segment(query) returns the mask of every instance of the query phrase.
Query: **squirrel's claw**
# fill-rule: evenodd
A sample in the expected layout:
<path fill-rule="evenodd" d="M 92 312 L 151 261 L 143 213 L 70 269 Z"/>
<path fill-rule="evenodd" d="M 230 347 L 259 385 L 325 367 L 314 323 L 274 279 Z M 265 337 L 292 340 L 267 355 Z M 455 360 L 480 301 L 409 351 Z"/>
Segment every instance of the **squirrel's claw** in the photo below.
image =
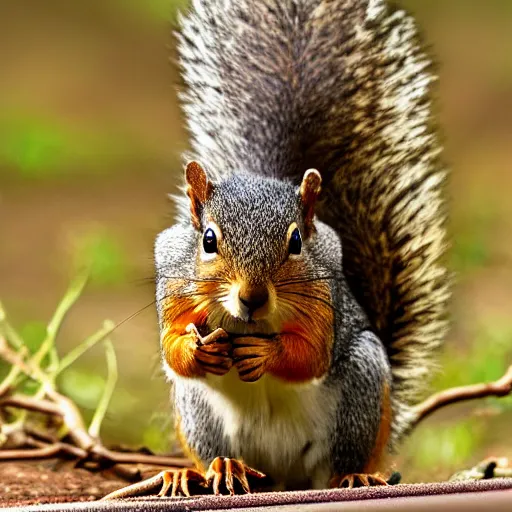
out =
<path fill-rule="evenodd" d="M 212 486 L 213 494 L 217 495 L 221 494 L 221 485 L 223 482 L 230 496 L 236 494 L 235 487 L 235 480 L 239 483 L 244 493 L 251 493 L 251 488 L 248 479 L 248 475 L 257 479 L 262 479 L 267 476 L 254 469 L 247 466 L 241 461 L 234 459 L 221 457 L 217 457 L 212 462 L 205 476 L 206 483 Z"/>
<path fill-rule="evenodd" d="M 193 469 L 188 468 L 180 470 L 165 470 L 150 478 L 122 488 L 107 495 L 101 500 L 110 500 L 127 498 L 150 494 L 155 491 L 161 484 L 161 488 L 157 495 L 161 497 L 168 495 L 170 488 L 171 490 L 170 496 L 175 497 L 181 495 L 190 497 L 189 481 L 193 481 L 205 488 L 205 480 L 203 475 L 199 472 Z"/>
<path fill-rule="evenodd" d="M 382 485 L 386 486 L 389 485 L 386 479 L 379 473 L 370 474 L 360 473 L 356 473 L 352 474 L 338 475 L 331 480 L 330 485 L 332 487 L 344 488 L 365 487 Z"/>
<path fill-rule="evenodd" d="M 196 346 L 194 352 L 195 359 L 202 369 L 206 372 L 221 376 L 227 373 L 230 369 L 232 365 L 232 360 L 230 356 L 231 343 L 219 341 L 228 338 L 226 331 L 221 328 L 216 329 L 204 337 L 200 334 L 196 326 L 192 323 L 186 326 L 186 332 L 193 335 L 195 338 Z"/>
<path fill-rule="evenodd" d="M 241 336 L 233 340 L 233 344 L 234 348 L 232 353 L 233 363 L 237 370 L 242 381 L 249 382 L 253 382 L 261 378 L 268 368 L 269 362 L 273 361 L 276 355 L 276 343 L 269 342 L 267 338 L 261 338 L 250 336 Z"/>
<path fill-rule="evenodd" d="M 187 497 L 191 496 L 189 488 L 189 480 L 197 482 L 200 484 L 204 485 L 205 480 L 202 474 L 195 470 L 191 469 L 186 469 L 175 471 L 169 470 L 161 472 L 163 484 L 158 496 L 160 497 L 167 496 L 172 484 L 171 497 L 175 497 L 181 494 Z"/>

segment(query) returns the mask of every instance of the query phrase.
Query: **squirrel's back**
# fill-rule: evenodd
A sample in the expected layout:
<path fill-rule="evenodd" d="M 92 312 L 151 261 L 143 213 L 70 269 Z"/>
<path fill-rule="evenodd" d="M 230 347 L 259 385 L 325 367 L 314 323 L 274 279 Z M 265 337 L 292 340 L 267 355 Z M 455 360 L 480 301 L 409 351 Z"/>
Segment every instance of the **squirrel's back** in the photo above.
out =
<path fill-rule="evenodd" d="M 430 370 L 431 354 L 441 341 L 446 327 L 447 271 L 438 261 L 444 250 L 444 212 L 440 189 L 446 175 L 439 159 L 439 145 L 431 130 L 429 90 L 433 77 L 428 59 L 418 44 L 414 21 L 402 11 L 390 9 L 382 0 L 193 0 L 193 12 L 181 20 L 180 59 L 187 88 L 182 97 L 192 143 L 192 157 L 205 165 L 213 178 L 220 179 L 234 172 L 250 172 L 300 182 L 306 168 L 318 168 L 324 183 L 317 215 L 336 229 L 343 240 L 343 269 L 352 290 L 387 349 L 393 369 L 393 396 L 400 405 L 414 403 Z"/>

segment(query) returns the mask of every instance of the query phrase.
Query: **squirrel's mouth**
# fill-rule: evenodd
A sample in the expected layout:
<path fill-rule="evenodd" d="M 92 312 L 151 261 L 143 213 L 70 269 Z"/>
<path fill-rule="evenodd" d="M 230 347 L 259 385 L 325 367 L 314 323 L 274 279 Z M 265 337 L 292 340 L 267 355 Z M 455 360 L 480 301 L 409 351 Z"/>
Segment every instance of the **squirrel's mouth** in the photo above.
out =
<path fill-rule="evenodd" d="M 213 330 L 220 327 L 226 331 L 230 337 L 253 336 L 263 338 L 272 338 L 276 333 L 280 331 L 281 325 L 279 321 L 259 320 L 248 322 L 242 319 L 230 316 L 224 314 L 216 316 L 214 311 L 211 312 L 214 314 L 209 314 L 207 324 L 208 330 Z"/>

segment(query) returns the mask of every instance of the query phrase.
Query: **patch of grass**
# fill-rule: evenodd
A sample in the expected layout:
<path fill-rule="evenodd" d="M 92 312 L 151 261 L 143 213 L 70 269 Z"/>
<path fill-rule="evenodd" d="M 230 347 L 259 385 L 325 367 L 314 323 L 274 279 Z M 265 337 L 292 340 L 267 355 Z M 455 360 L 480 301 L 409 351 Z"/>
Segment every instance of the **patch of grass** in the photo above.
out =
<path fill-rule="evenodd" d="M 481 232 L 469 231 L 459 233 L 455 235 L 451 252 L 450 267 L 460 273 L 466 273 L 484 267 L 489 263 L 491 255 L 485 234 Z"/>
<path fill-rule="evenodd" d="M 85 170 L 104 173 L 105 169 L 111 168 L 113 163 L 126 160 L 143 153 L 144 149 L 118 131 L 114 130 L 101 132 L 95 132 L 71 125 L 55 118 L 17 113 L 4 113 L 0 118 L 0 163 L 5 164 L 0 167 L 24 179 L 52 179 Z"/>
<path fill-rule="evenodd" d="M 475 200 L 475 204 L 468 206 L 463 219 L 459 219 L 454 227 L 451 236 L 452 246 L 449 255 L 449 262 L 450 268 L 460 274 L 469 273 L 482 268 L 490 264 L 492 257 L 492 243 L 493 227 L 500 215 L 495 206 L 484 200 Z"/>
<path fill-rule="evenodd" d="M 63 382 L 65 387 L 88 402 L 95 411 L 89 430 L 91 436 L 97 436 L 108 405 L 117 376 L 117 366 L 112 344 L 108 337 L 116 326 L 111 321 L 105 321 L 102 327 L 62 357 L 56 348 L 56 341 L 63 321 L 84 290 L 87 279 L 87 274 L 81 274 L 72 282 L 63 298 L 57 306 L 51 320 L 42 327 L 37 323 L 29 324 L 21 331 L 17 331 L 8 321 L 5 312 L 0 303 L 0 354 L 7 369 L 0 383 L 1 395 L 17 394 L 28 397 L 35 401 L 54 400 L 58 389 L 57 382 Z M 84 376 L 69 367 L 88 350 L 102 341 L 105 344 L 108 370 L 107 380 L 94 373 Z M 12 437 L 15 433 L 24 429 L 30 412 L 21 408 L 10 413 L 8 421 L 0 423 L 0 447 Z M 62 429 L 61 436 L 68 435 L 66 429 Z M 2 410 L 2 419 L 6 418 Z"/>
<path fill-rule="evenodd" d="M 125 282 L 128 271 L 128 265 L 126 255 L 121 243 L 113 234 L 103 227 L 90 226 L 78 234 L 74 234 L 70 241 L 70 249 L 72 261 L 72 272 L 75 273 L 80 269 L 85 268 L 89 269 L 91 285 L 95 286 L 114 285 Z"/>
<path fill-rule="evenodd" d="M 169 424 L 169 416 L 161 417 L 163 416 L 154 415 L 146 427 L 143 432 L 143 445 L 146 446 L 155 453 L 167 453 L 170 447 L 172 438 L 172 430 Z"/>
<path fill-rule="evenodd" d="M 105 385 L 105 379 L 96 373 L 92 372 L 87 372 L 79 369 L 69 368 L 59 379 L 59 385 L 63 393 L 71 398 L 79 406 L 86 409 L 94 409 L 100 398 Z"/>
<path fill-rule="evenodd" d="M 426 469 L 432 469 L 437 468 L 451 471 L 466 465 L 481 442 L 485 431 L 483 422 L 471 418 L 466 420 L 458 420 L 455 424 L 444 423 L 440 425 L 425 427 L 415 433 L 408 442 L 409 448 L 407 452 L 411 454 L 413 464 L 418 467 Z"/>
<path fill-rule="evenodd" d="M 154 20 L 161 21 L 175 22 L 176 18 L 177 12 L 185 9 L 190 3 L 188 0 L 146 0 L 142 2 L 138 0 L 120 0 L 118 5 L 123 9 L 128 10 L 131 14 L 136 13 L 147 17 Z"/>
<path fill-rule="evenodd" d="M 30 353 L 34 354 L 40 347 L 44 340 L 46 335 L 47 330 L 46 326 L 43 322 L 37 321 L 31 321 L 22 326 L 19 330 L 20 334 L 24 341 L 25 346 L 29 349 Z"/>
<path fill-rule="evenodd" d="M 512 360 L 512 326 L 509 321 L 497 318 L 492 318 L 478 328 L 470 349 L 466 354 L 461 354 L 458 346 L 451 350 L 447 350 L 441 362 L 442 371 L 438 376 L 434 384 L 436 389 L 444 389 L 449 387 L 458 386 L 482 382 L 489 382 L 500 378 L 505 372 Z"/>

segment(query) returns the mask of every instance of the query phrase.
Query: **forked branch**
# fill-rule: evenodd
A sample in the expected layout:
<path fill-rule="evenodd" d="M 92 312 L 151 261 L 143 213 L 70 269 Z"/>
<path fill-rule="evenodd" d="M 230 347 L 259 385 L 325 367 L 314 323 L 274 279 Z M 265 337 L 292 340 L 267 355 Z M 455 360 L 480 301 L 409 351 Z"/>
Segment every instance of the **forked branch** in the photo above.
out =
<path fill-rule="evenodd" d="M 512 393 L 512 364 L 503 376 L 498 380 L 494 382 L 477 384 L 452 388 L 442 391 L 431 396 L 419 404 L 414 409 L 415 418 L 414 416 L 413 427 L 421 421 L 439 409 L 448 405 L 463 401 L 485 398 L 490 396 L 503 397 Z"/>

